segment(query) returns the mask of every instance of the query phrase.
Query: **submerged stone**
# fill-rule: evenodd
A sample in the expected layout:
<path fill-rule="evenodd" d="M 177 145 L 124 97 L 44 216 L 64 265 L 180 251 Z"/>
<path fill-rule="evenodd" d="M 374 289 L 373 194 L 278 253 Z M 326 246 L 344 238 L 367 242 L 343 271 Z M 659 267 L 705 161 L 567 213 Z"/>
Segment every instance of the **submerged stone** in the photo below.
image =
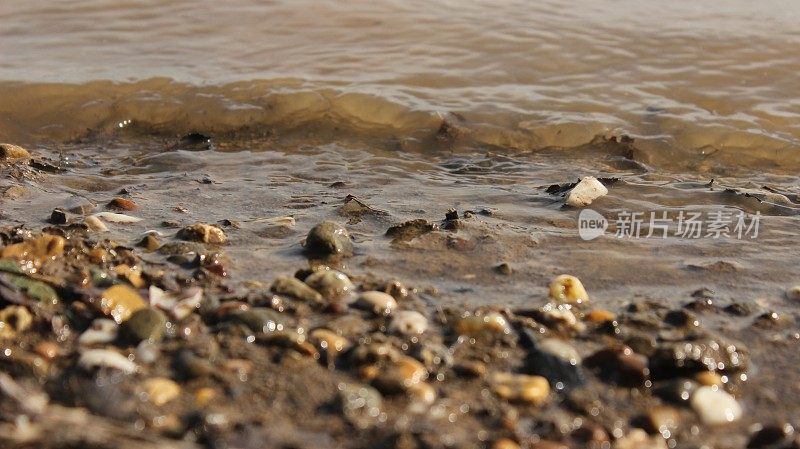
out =
<path fill-rule="evenodd" d="M 318 224 L 311 229 L 306 237 L 305 246 L 306 251 L 309 255 L 322 257 L 333 256 L 348 257 L 353 255 L 353 245 L 349 234 L 345 228 L 337 223 L 330 221 L 325 221 Z"/>

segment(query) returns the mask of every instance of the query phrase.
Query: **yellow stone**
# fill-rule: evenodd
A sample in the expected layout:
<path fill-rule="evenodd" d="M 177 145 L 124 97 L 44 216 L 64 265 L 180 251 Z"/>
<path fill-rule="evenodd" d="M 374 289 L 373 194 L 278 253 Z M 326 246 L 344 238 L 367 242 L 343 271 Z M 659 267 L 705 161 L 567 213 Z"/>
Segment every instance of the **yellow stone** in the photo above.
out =
<path fill-rule="evenodd" d="M 102 292 L 99 307 L 102 313 L 113 318 L 117 323 L 121 323 L 128 319 L 134 312 L 147 307 L 147 303 L 142 298 L 136 291 L 130 287 L 123 285 L 115 285 Z"/>
<path fill-rule="evenodd" d="M 17 145 L 6 143 L 0 143 L 0 160 L 6 160 L 25 159 L 30 157 L 30 153 L 24 148 Z"/>
<path fill-rule="evenodd" d="M 194 396 L 195 402 L 198 406 L 203 407 L 209 404 L 216 396 L 215 390 L 209 387 L 203 387 L 196 392 Z"/>
<path fill-rule="evenodd" d="M 310 333 L 311 340 L 322 350 L 328 351 L 330 353 L 338 353 L 349 349 L 351 345 L 348 339 L 330 330 L 321 328 L 315 330 Z"/>
<path fill-rule="evenodd" d="M 0 257 L 8 257 L 17 259 L 21 261 L 29 261 L 37 268 L 41 266 L 45 261 L 63 254 L 66 240 L 62 237 L 53 235 L 46 234 L 37 238 L 28 240 L 23 242 L 7 246 L 0 252 Z"/>
<path fill-rule="evenodd" d="M 564 303 L 579 304 L 589 300 L 588 294 L 580 280 L 575 276 L 563 274 L 554 278 L 550 285 L 550 297 L 555 300 Z"/>
<path fill-rule="evenodd" d="M 481 316 L 468 316 L 463 318 L 458 321 L 455 327 L 456 332 L 461 335 L 466 335 L 476 337 L 483 335 L 490 335 L 492 334 L 503 335 L 511 333 L 511 327 L 507 320 L 500 314 L 496 312 L 492 312 Z"/>
<path fill-rule="evenodd" d="M 180 395 L 181 389 L 179 385 L 171 379 L 160 377 L 147 379 L 143 384 L 144 391 L 147 393 L 147 399 L 156 406 L 161 406 L 175 399 Z"/>
<path fill-rule="evenodd" d="M 31 326 L 33 319 L 28 309 L 22 306 L 12 305 L 0 310 L 0 338 L 14 338 L 18 333 L 23 332 Z"/>
<path fill-rule="evenodd" d="M 501 438 L 496 440 L 492 446 L 492 449 L 518 449 L 521 447 L 516 442 L 508 438 Z"/>
<path fill-rule="evenodd" d="M 515 402 L 525 402 L 535 405 L 539 405 L 545 402 L 549 396 L 550 388 L 549 384 L 546 378 L 539 376 L 521 375 L 509 373 L 497 373 L 492 376 L 491 382 L 492 390 L 495 394 L 504 399 Z"/>
<path fill-rule="evenodd" d="M 720 375 L 715 372 L 707 371 L 703 371 L 696 374 L 694 378 L 700 385 L 705 386 L 715 386 L 720 387 L 724 385 L 723 379 Z"/>
<path fill-rule="evenodd" d="M 605 310 L 594 310 L 587 313 L 584 317 L 586 321 L 596 324 L 612 321 L 616 319 L 616 315 L 612 312 Z"/>
<path fill-rule="evenodd" d="M 140 267 L 131 267 L 125 264 L 122 264 L 115 267 L 114 270 L 117 274 L 124 277 L 136 288 L 144 288 L 146 284 L 142 276 Z"/>

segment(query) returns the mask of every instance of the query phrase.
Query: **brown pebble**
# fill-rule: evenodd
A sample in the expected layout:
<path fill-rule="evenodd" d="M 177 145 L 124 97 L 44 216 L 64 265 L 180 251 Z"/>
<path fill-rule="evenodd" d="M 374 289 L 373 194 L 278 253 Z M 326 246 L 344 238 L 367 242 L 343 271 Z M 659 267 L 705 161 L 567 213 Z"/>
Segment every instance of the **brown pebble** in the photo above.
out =
<path fill-rule="evenodd" d="M 616 319 L 616 315 L 612 312 L 605 310 L 594 310 L 587 313 L 584 317 L 585 321 L 595 324 L 600 324 L 605 322 L 612 321 Z"/>
<path fill-rule="evenodd" d="M 136 203 L 129 199 L 118 197 L 111 200 L 107 205 L 107 207 L 114 209 L 130 211 L 138 210 L 139 206 Z"/>
<path fill-rule="evenodd" d="M 57 343 L 49 341 L 43 341 L 36 344 L 34 348 L 34 352 L 38 355 L 46 360 L 51 360 L 57 357 L 61 354 L 61 347 Z"/>
<path fill-rule="evenodd" d="M 200 407 L 203 407 L 211 403 L 211 402 L 216 396 L 216 391 L 209 387 L 203 387 L 196 392 L 194 396 L 195 404 Z"/>
<path fill-rule="evenodd" d="M 513 270 L 510 264 L 504 262 L 494 267 L 494 270 L 499 274 L 505 275 L 507 276 L 513 274 Z"/>
<path fill-rule="evenodd" d="M 648 387 L 652 384 L 649 379 L 650 375 L 647 357 L 636 353 L 628 346 L 603 349 L 593 354 L 584 360 L 584 365 L 589 368 L 599 369 L 600 376 L 608 382 L 628 387 Z"/>
<path fill-rule="evenodd" d="M 703 371 L 698 373 L 694 376 L 694 380 L 703 386 L 715 386 L 720 387 L 724 385 L 723 379 L 720 375 L 715 372 L 707 371 Z"/>
<path fill-rule="evenodd" d="M 178 237 L 184 240 L 215 244 L 225 244 L 228 240 L 223 230 L 216 226 L 200 223 L 199 223 L 185 227 L 178 232 Z"/>
<path fill-rule="evenodd" d="M 143 384 L 143 388 L 147 395 L 147 399 L 156 406 L 161 406 L 173 400 L 179 396 L 182 388 L 175 382 L 170 379 L 161 377 L 146 379 Z"/>
<path fill-rule="evenodd" d="M 30 157 L 30 153 L 26 149 L 16 145 L 7 143 L 0 143 L 0 161 L 9 161 L 21 159 L 26 159 Z"/>
<path fill-rule="evenodd" d="M 680 417 L 679 413 L 675 408 L 668 406 L 661 405 L 655 406 L 649 408 L 645 415 L 646 430 L 652 433 L 657 433 L 662 435 L 663 437 L 668 438 L 672 435 L 679 425 Z"/>
<path fill-rule="evenodd" d="M 512 440 L 508 438 L 501 438 L 496 440 L 492 446 L 492 449 L 518 449 L 520 448 L 519 444 Z"/>

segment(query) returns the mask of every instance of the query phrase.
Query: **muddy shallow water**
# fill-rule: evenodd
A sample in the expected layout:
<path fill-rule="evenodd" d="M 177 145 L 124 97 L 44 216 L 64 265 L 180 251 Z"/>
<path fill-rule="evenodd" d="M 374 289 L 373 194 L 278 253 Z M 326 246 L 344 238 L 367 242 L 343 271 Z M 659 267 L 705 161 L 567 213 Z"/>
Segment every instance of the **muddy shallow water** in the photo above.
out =
<path fill-rule="evenodd" d="M 91 247 L 133 247 L 147 231 L 159 231 L 163 243 L 176 242 L 178 229 L 199 222 L 219 225 L 231 240 L 218 250 L 227 276 L 189 275 L 164 252 L 133 251 L 142 268 L 174 270 L 184 284 L 205 287 L 207 298 L 264 307 L 263 291 L 278 277 L 310 267 L 302 243 L 312 226 L 329 219 L 347 226 L 355 248 L 354 256 L 325 263 L 350 275 L 360 288 L 396 279 L 413 291 L 402 307 L 421 311 L 433 324 L 430 340 L 447 342 L 459 365 L 482 357 L 492 371 L 519 371 L 525 348 L 517 339 L 526 327 L 562 335 L 534 312 L 549 302 L 547 286 L 556 275 L 570 273 L 581 280 L 592 298 L 588 308 L 615 312 L 624 331 L 612 338 L 599 328 L 567 335 L 583 358 L 630 331 L 657 336 L 660 346 L 694 334 L 670 322 L 668 311 L 690 310 L 701 329 L 744 344 L 750 360 L 745 375 L 727 385 L 745 410 L 739 423 L 718 427 L 698 425 L 691 409 L 677 406 L 683 423 L 669 447 L 742 447 L 759 424 L 797 423 L 799 314 L 787 290 L 798 283 L 800 204 L 800 86 L 797 82 L 800 8 L 793 2 L 728 2 L 723 10 L 681 1 L 667 8 L 652 2 L 504 2 L 499 7 L 479 2 L 267 2 L 111 2 L 96 0 L 65 5 L 10 1 L 0 8 L 0 85 L 0 141 L 25 145 L 34 159 L 0 165 L 0 227 L 65 233 L 71 253 L 43 270 L 72 281 Z M 75 374 L 76 336 L 90 324 L 75 318 L 73 336 L 61 338 L 65 353 L 39 381 L 57 405 L 87 407 L 111 440 L 128 441 L 124 400 L 146 376 L 176 376 L 170 364 L 187 347 L 221 367 L 241 358 L 251 363 L 246 380 L 209 376 L 182 382 L 183 396 L 164 410 L 139 404 L 133 423 L 153 431 L 152 445 L 185 443 L 216 447 L 482 447 L 509 435 L 525 447 L 535 447 L 540 437 L 580 448 L 580 423 L 597 421 L 614 441 L 637 425 L 636 416 L 662 401 L 648 390 L 609 389 L 602 376 L 590 376 L 587 386 L 618 419 L 580 413 L 573 398 L 559 396 L 544 407 L 514 409 L 491 395 L 486 385 L 453 367 L 438 384 L 437 404 L 425 413 L 407 413 L 405 397 L 387 394 L 385 425 L 352 437 L 351 424 L 331 408 L 330 396 L 340 382 L 367 382 L 349 357 L 333 370 L 261 339 L 254 345 L 217 329 L 225 320 L 203 309 L 198 339 L 171 335 L 161 344 L 164 356 L 135 377 L 106 381 L 106 370 L 88 377 Z M 135 202 L 140 223 L 109 223 L 106 233 L 49 225 L 52 210 L 93 202 L 99 210 L 119 195 Z M 515 327 L 513 341 L 471 346 L 450 340 L 454 313 L 500 310 Z M 604 235 L 589 241 L 579 236 L 579 209 L 563 205 L 568 186 L 586 175 L 603 179 L 610 192 L 588 206 L 610 222 Z M 69 311 L 37 309 L 38 330 L 2 343 L 25 355 L 50 335 L 44 317 L 52 313 L 86 317 L 84 309 L 70 304 Z M 338 315 L 288 302 L 287 314 L 298 328 L 323 326 Z M 389 227 L 420 218 L 439 228 L 406 240 L 386 236 Z M 207 413 L 189 397 L 204 386 L 225 392 L 218 411 Z M 86 377 L 111 398 L 106 406 L 75 400 Z M 704 227 L 698 238 L 681 237 L 677 216 L 699 212 Z M 641 237 L 617 236 L 625 213 L 642 213 Z M 371 331 L 345 335 L 367 347 L 387 328 L 373 316 Z M 710 221 L 721 212 L 727 236 L 708 235 Z M 88 304 L 95 293 L 74 293 L 59 283 L 59 293 Z M 21 232 L 2 231 L 5 246 L 33 237 Z M 670 218 L 666 232 L 649 226 L 650 215 Z M 738 235 L 738 215 L 759 225 Z M 120 258 L 89 265 L 103 272 L 122 262 Z M 17 379 L 28 369 L 4 362 Z M 232 426 L 211 424 L 217 415 L 225 416 Z M 445 218 L 451 208 L 459 214 L 457 225 Z M 134 348 L 118 341 L 117 350 L 134 354 Z M 208 338 L 219 355 L 201 349 Z M 71 222 L 82 223 L 85 215 L 69 214 Z M 409 351 L 394 335 L 390 343 Z M 532 328 L 531 316 L 545 325 Z"/>

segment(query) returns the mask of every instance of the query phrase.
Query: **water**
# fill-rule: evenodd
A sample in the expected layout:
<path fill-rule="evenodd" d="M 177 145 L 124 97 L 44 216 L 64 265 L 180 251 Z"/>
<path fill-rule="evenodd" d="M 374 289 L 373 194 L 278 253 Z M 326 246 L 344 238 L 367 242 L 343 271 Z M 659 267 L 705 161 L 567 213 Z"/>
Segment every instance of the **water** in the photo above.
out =
<path fill-rule="evenodd" d="M 724 3 L 607 1 L 593 2 L 460 2 L 454 1 L 256 2 L 252 1 L 38 2 L 10 0 L 0 6 L 0 88 L 5 98 L 0 110 L 0 132 L 10 138 L 72 138 L 89 128 L 106 128 L 127 119 L 146 127 L 177 132 L 189 127 L 221 132 L 262 125 L 284 128 L 300 121 L 332 121 L 349 128 L 387 130 L 407 134 L 436 128 L 436 111 L 462 113 L 478 130 L 476 140 L 482 144 L 527 150 L 553 146 L 568 148 L 584 144 L 599 135 L 629 135 L 636 138 L 644 160 L 670 167 L 681 162 L 735 165 L 744 161 L 775 171 L 798 167 L 800 139 L 800 83 L 795 82 L 800 65 L 800 7 L 791 0 L 757 3 L 738 1 Z"/>

